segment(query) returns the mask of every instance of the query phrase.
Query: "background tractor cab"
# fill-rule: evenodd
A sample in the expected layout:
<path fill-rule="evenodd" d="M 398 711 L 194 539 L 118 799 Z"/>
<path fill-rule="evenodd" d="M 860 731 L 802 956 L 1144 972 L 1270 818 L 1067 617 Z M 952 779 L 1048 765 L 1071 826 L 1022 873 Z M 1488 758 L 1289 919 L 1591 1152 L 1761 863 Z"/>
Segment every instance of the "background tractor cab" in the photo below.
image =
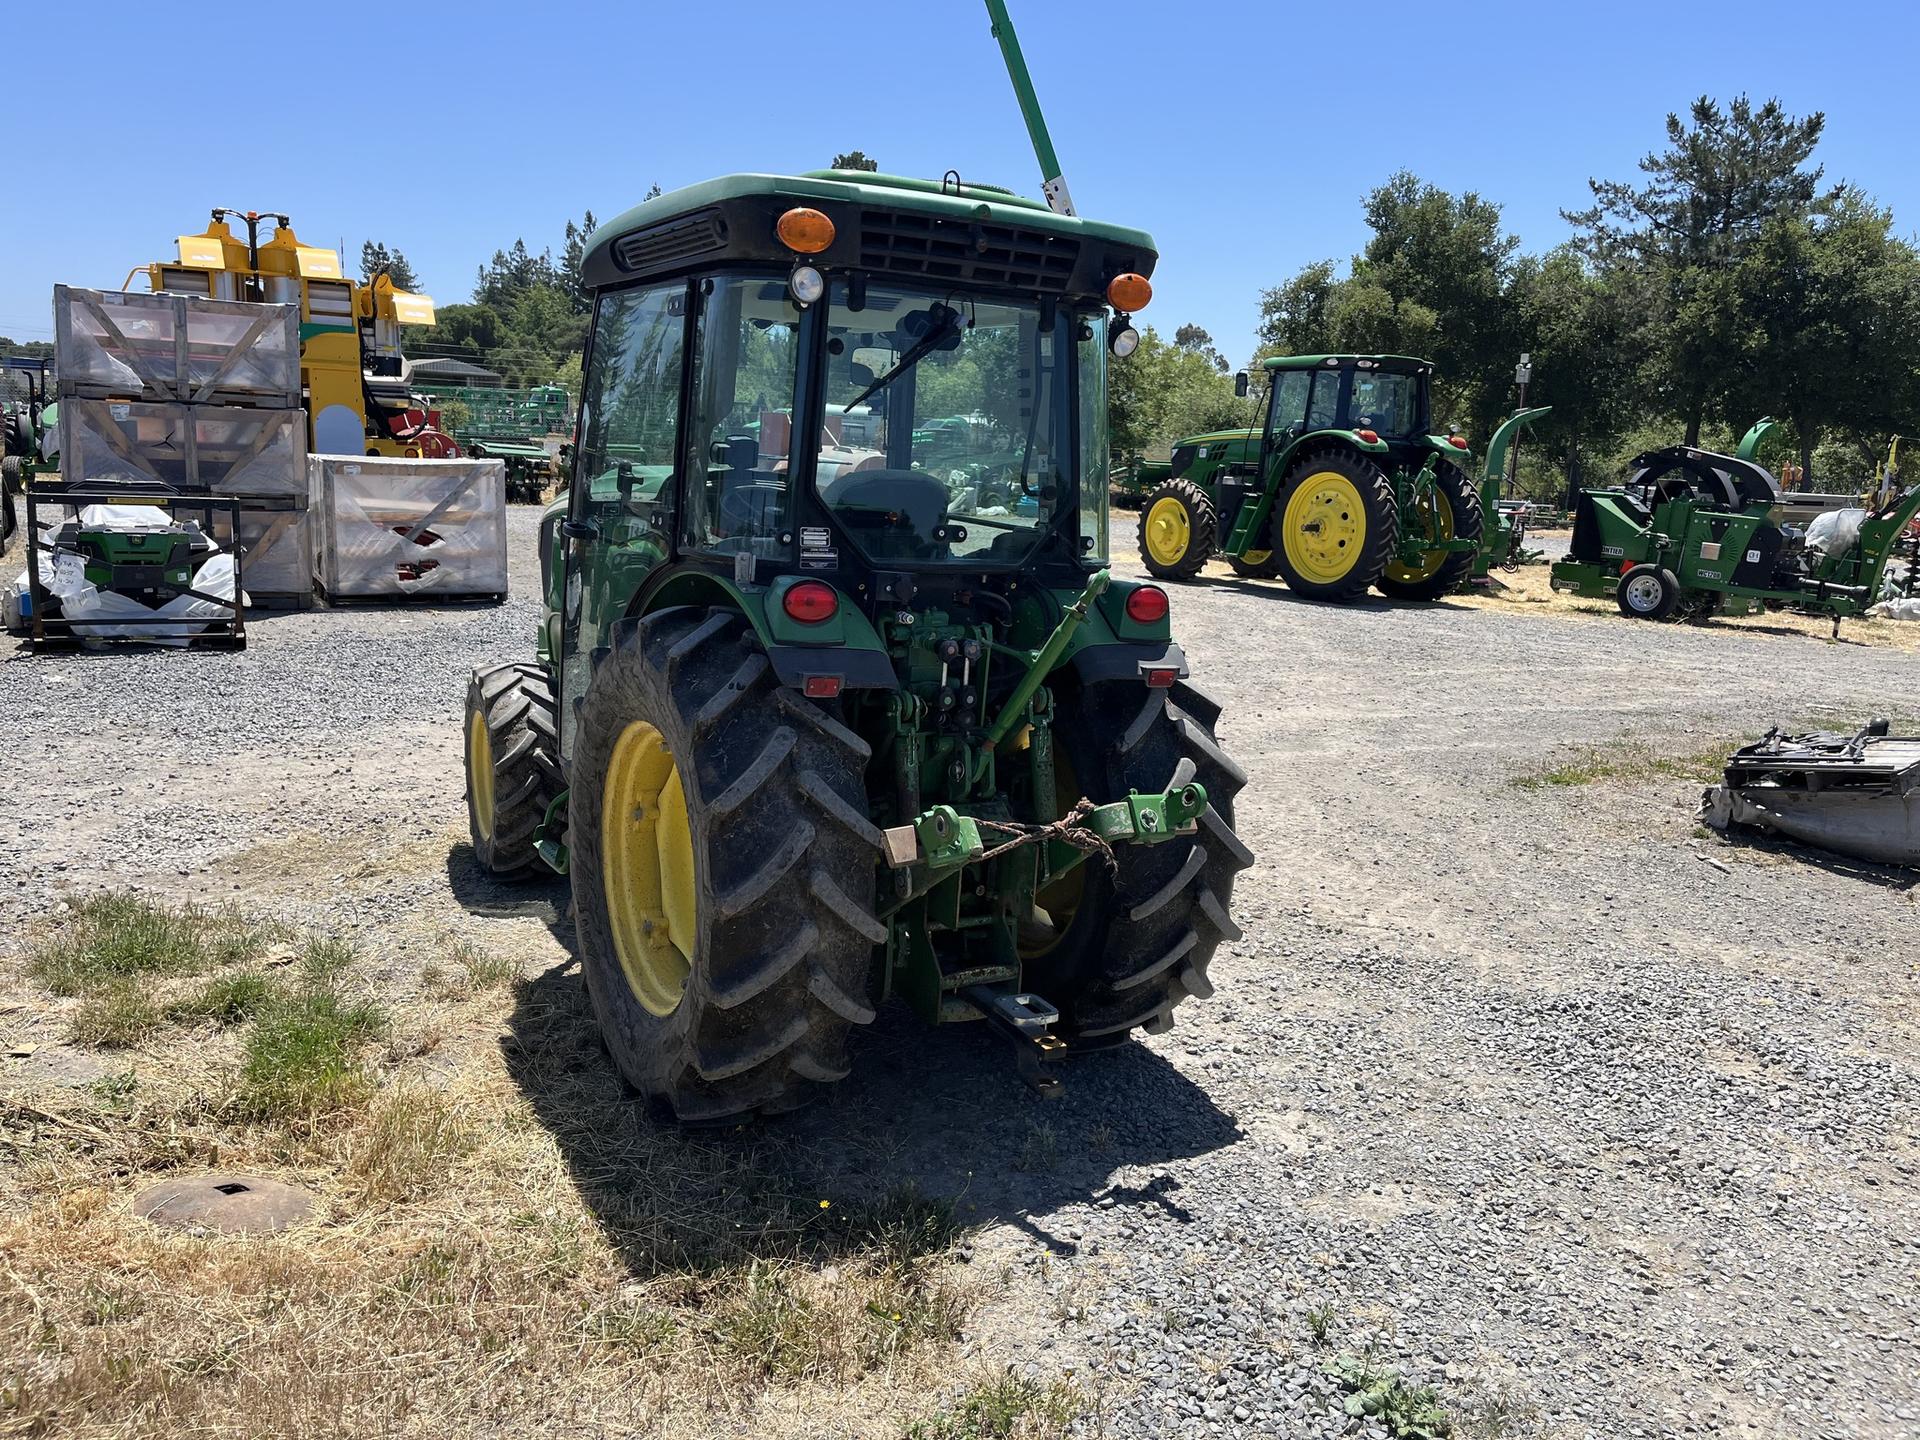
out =
<path fill-rule="evenodd" d="M 435 315 L 432 297 L 396 289 L 384 273 L 364 285 L 344 274 L 337 251 L 300 243 L 286 215 L 216 208 L 204 233 L 177 237 L 177 259 L 136 268 L 127 278 L 145 271 L 151 290 L 300 306 L 301 381 L 308 415 L 308 448 L 315 453 L 376 455 L 411 458 L 450 458 L 460 452 L 408 390 L 401 334 L 404 327 L 433 325 Z M 227 222 L 231 216 L 244 223 L 246 238 L 237 237 Z M 260 231 L 269 219 L 275 226 L 263 242 Z"/>
<path fill-rule="evenodd" d="M 544 517 L 545 613 L 537 659 L 478 670 L 468 696 L 468 791 L 476 855 L 499 876 L 543 865 L 572 875 L 582 961 L 609 1046 L 632 1085 L 694 1119 L 781 1108 L 844 1071 L 844 1031 L 896 995 L 931 1023 L 982 1019 L 1014 1042 L 1031 1075 L 1067 1049 L 1114 1043 L 1206 990 L 1205 964 L 1226 934 L 1232 874 L 1250 858 L 1231 830 L 1231 796 L 1244 779 L 1211 736 L 1216 709 L 1189 688 L 1163 590 L 1107 573 L 1107 357 L 1136 340 L 1129 316 L 1149 300 L 1155 247 L 1142 231 L 1084 220 L 990 186 L 829 171 L 722 177 L 647 201 L 590 236 L 581 271 L 594 296 L 570 494 Z"/>
<path fill-rule="evenodd" d="M 1464 437 L 1435 434 L 1428 401 L 1433 364 L 1415 357 L 1318 355 L 1270 358 L 1266 415 L 1260 428 L 1217 432 L 1178 442 L 1167 478 L 1145 499 L 1140 528 L 1141 553 L 1150 572 L 1165 579 L 1190 579 L 1218 552 L 1244 577 L 1283 577 L 1291 589 L 1322 600 L 1353 601 L 1374 587 L 1399 599 L 1432 600 L 1458 586 L 1498 549 L 1486 520 L 1488 482 L 1470 479 L 1471 455 Z M 1495 448 L 1502 459 L 1517 428 L 1546 411 L 1523 411 L 1504 425 L 1489 453 L 1490 468 Z M 1248 387 L 1243 373 L 1236 388 L 1244 396 Z"/>

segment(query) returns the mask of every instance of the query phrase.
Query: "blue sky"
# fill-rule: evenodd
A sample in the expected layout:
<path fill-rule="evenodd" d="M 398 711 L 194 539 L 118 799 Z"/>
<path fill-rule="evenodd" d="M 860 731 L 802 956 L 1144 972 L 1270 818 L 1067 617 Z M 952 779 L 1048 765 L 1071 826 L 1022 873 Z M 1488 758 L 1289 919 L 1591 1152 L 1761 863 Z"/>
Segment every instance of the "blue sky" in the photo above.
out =
<path fill-rule="evenodd" d="M 892 171 L 938 177 L 946 169 L 1038 194 L 1037 170 L 979 0 L 871 0 L 860 6 L 806 7 L 753 0 L 714 4 L 415 4 L 389 29 L 365 9 L 259 6 L 247 20 L 156 24 L 152 7 L 80 1 L 8 16 L 9 53 L 39 59 L 11 78 L 8 199 L 0 204 L 0 335 L 48 339 L 54 282 L 117 287 L 130 266 L 171 255 L 172 236 L 200 228 L 213 204 L 289 211 L 304 241 L 346 245 L 351 264 L 368 236 L 403 249 L 440 303 L 467 299 L 476 265 L 517 236 L 558 248 L 563 221 L 589 207 L 605 219 L 645 194 L 731 170 L 805 170 L 859 146 Z M 1080 212 L 1147 228 L 1163 251 L 1149 320 L 1167 332 L 1186 320 L 1205 325 L 1237 363 L 1251 352 L 1259 292 L 1315 258 L 1350 256 L 1364 240 L 1359 198 L 1397 168 L 1496 200 L 1528 249 L 1546 249 L 1567 236 L 1558 210 L 1585 203 L 1587 176 L 1630 177 L 1639 156 L 1660 143 L 1662 116 L 1699 94 L 1779 96 L 1792 112 L 1826 111 L 1825 166 L 1891 205 L 1903 233 L 1920 226 L 1920 176 L 1911 86 L 1920 4 L 1743 3 L 1299 4 L 1268 0 L 1010 0 Z"/>

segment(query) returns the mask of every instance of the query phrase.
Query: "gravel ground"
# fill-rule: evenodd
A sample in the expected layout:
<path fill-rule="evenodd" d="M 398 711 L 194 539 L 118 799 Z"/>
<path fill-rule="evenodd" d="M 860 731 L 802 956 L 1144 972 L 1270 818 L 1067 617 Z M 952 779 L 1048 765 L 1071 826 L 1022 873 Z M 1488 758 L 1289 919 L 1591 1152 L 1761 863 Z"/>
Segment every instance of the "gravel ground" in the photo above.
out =
<path fill-rule="evenodd" d="M 967 1028 L 927 1034 L 895 1014 L 861 1035 L 854 1075 L 829 1102 L 773 1128 L 769 1152 L 808 1184 L 919 1187 L 958 1198 L 974 1266 L 1009 1281 L 965 1348 L 1076 1378 L 1097 1407 L 1088 1430 L 1116 1436 L 1382 1434 L 1346 1416 L 1326 1363 L 1366 1352 L 1437 1388 L 1462 1430 L 1474 1434 L 1920 1436 L 1920 1150 L 1916 1150 L 1916 901 L 1909 877 L 1775 848 L 1723 845 L 1695 834 L 1691 781 L 1624 777 L 1583 786 L 1516 786 L 1578 746 L 1627 738 L 1684 752 L 1807 714 L 1913 711 L 1913 656 L 1816 640 L 1445 605 L 1337 610 L 1294 601 L 1281 587 L 1216 581 L 1177 591 L 1174 618 L 1200 682 L 1225 703 L 1222 739 L 1252 775 L 1237 822 L 1260 862 L 1241 877 L 1234 907 L 1247 935 L 1214 962 L 1215 998 L 1182 1007 L 1171 1034 L 1077 1064 L 1059 1101 L 1031 1099 L 994 1045 Z M 133 882 L 275 908 L 351 931 L 402 981 L 426 940 L 453 931 L 520 953 L 536 978 L 517 1003 L 585 1009 L 562 946 L 563 887 L 509 894 L 479 880 L 462 845 L 459 711 L 470 664 L 530 651 L 535 618 L 531 509 L 513 512 L 516 597 L 500 607 L 359 610 L 268 618 L 243 654 L 6 655 L 0 700 L 17 733 L 0 825 L 16 884 L 0 896 L 0 938 L 74 888 Z M 12 1069 L 14 1083 L 57 1083 L 85 1073 L 84 1058 L 48 1042 Z"/>

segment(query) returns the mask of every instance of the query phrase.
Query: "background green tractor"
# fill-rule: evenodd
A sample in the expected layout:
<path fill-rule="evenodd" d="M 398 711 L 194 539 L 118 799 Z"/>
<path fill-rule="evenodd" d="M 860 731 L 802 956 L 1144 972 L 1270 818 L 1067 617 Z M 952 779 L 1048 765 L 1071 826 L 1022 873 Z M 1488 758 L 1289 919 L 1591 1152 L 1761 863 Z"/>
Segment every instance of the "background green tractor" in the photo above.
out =
<path fill-rule="evenodd" d="M 1148 235 L 1059 213 L 996 188 L 832 171 L 799 177 L 729 176 L 650 200 L 597 231 L 582 264 L 594 301 L 571 492 L 542 519 L 546 608 L 536 657 L 475 672 L 466 717 L 469 814 L 475 855 L 497 877 L 557 870 L 571 875 L 578 954 L 609 1049 L 629 1083 L 690 1121 L 785 1109 L 847 1072 L 847 1034 L 896 996 L 930 1023 L 987 1021 L 1043 1086 L 1053 1059 L 1164 1028 L 1178 1002 L 1210 993 L 1208 963 L 1231 922 L 1233 876 L 1253 858 L 1233 831 L 1233 797 L 1246 778 L 1215 739 L 1216 706 L 1190 685 L 1161 588 L 1108 577 L 1105 375 L 1111 337 L 1128 331 L 1156 257 Z"/>
<path fill-rule="evenodd" d="M 1195 577 L 1211 555 L 1220 554 L 1242 577 L 1283 577 L 1291 589 L 1316 599 L 1351 602 L 1374 588 L 1399 599 L 1432 600 L 1462 584 L 1484 554 L 1506 559 L 1486 516 L 1496 512 L 1498 468 L 1517 429 L 1546 411 L 1520 411 L 1496 435 L 1485 480 L 1472 479 L 1468 442 L 1460 436 L 1430 434 L 1430 362 L 1407 356 L 1283 356 L 1265 362 L 1270 382 L 1266 421 L 1257 429 L 1221 431 L 1181 441 L 1174 447 L 1169 476 L 1146 498 L 1140 519 L 1140 550 L 1148 570 L 1159 578 L 1179 580 Z"/>

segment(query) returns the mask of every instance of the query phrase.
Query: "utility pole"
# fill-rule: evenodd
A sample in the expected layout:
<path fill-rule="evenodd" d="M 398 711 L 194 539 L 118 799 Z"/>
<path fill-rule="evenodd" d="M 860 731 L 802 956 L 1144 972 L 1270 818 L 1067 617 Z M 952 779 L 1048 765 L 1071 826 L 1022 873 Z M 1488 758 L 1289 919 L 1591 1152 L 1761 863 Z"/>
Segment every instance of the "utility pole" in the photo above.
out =
<path fill-rule="evenodd" d="M 1516 367 L 1514 377 L 1518 390 L 1518 408 L 1525 410 L 1527 387 L 1531 377 L 1531 355 L 1523 351 Z M 1509 458 L 1509 470 L 1506 480 L 1506 499 L 1511 500 L 1516 498 L 1520 436 L 1516 432 Z"/>

